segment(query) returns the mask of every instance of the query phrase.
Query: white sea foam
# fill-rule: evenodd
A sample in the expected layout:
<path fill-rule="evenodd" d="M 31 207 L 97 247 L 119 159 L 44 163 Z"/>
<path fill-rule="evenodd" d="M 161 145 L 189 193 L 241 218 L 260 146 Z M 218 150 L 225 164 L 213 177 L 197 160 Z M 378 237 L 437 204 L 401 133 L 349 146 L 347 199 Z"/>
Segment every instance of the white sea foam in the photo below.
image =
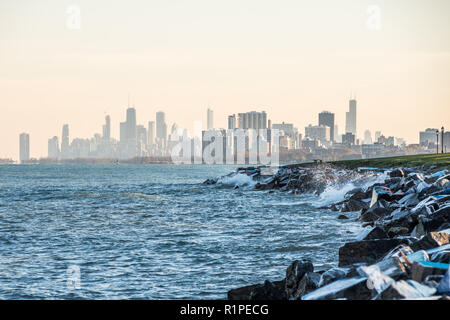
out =
<path fill-rule="evenodd" d="M 350 191 L 356 188 L 360 188 L 364 190 L 376 183 L 383 183 L 388 176 L 385 174 L 374 174 L 376 175 L 362 176 L 358 177 L 352 180 L 341 183 L 330 183 L 320 195 L 317 201 L 313 204 L 316 206 L 323 206 L 328 205 L 339 202 L 345 200 L 345 194 Z"/>
<path fill-rule="evenodd" d="M 217 182 L 217 184 L 228 185 L 232 186 L 247 187 L 251 188 L 255 186 L 257 182 L 254 180 L 249 176 L 245 174 L 237 173 L 237 174 L 221 177 Z"/>

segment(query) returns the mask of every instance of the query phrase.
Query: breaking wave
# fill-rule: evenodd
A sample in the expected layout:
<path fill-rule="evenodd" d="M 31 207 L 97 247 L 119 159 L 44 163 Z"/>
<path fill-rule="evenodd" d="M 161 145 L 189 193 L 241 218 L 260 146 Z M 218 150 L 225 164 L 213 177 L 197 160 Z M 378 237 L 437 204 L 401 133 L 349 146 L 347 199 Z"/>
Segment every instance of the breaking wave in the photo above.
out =
<path fill-rule="evenodd" d="M 338 183 L 331 182 L 320 195 L 314 205 L 318 207 L 323 206 L 329 205 L 345 200 L 345 195 L 350 191 L 356 188 L 361 188 L 364 192 L 369 187 L 376 183 L 383 183 L 387 177 L 386 173 L 373 174 L 368 175 L 362 175 L 351 180 Z"/>
<path fill-rule="evenodd" d="M 230 175 L 222 177 L 218 179 L 217 184 L 236 187 L 236 186 L 241 187 L 245 187 L 252 188 L 256 185 L 257 181 L 253 180 L 250 176 L 241 173 L 237 173 L 237 174 Z"/>

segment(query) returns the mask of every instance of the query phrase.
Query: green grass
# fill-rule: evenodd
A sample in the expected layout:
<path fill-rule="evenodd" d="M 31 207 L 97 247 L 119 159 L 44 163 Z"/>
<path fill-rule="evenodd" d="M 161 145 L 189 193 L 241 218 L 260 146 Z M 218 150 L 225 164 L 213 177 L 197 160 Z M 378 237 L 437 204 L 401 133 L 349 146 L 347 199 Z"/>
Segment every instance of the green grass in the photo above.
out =
<path fill-rule="evenodd" d="M 342 167 L 350 169 L 360 167 L 392 168 L 393 167 L 418 167 L 418 166 L 426 168 L 430 166 L 434 165 L 438 167 L 450 167 L 450 152 L 445 154 L 436 154 L 416 155 L 404 156 L 390 157 L 369 159 L 351 160 L 347 160 L 331 162 L 330 163 L 339 167 Z"/>

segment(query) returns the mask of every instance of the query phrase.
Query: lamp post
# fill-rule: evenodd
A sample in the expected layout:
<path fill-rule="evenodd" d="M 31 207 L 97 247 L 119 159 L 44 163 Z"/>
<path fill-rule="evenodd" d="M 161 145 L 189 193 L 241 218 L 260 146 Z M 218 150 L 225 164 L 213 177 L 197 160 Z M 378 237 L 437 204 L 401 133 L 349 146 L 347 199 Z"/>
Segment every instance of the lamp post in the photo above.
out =
<path fill-rule="evenodd" d="M 436 153 L 439 154 L 439 147 L 438 149 L 439 145 L 438 141 L 439 137 L 439 130 L 436 130 Z"/>
<path fill-rule="evenodd" d="M 441 152 L 443 155 L 444 151 L 444 128 L 442 125 L 441 132 Z"/>

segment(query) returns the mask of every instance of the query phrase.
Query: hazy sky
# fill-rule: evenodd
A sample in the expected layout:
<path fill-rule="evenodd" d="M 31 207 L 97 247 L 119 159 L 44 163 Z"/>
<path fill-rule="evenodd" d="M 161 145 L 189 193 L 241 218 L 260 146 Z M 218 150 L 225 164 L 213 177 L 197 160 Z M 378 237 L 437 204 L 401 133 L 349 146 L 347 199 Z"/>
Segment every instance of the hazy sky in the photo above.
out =
<path fill-rule="evenodd" d="M 100 132 L 106 113 L 111 116 L 113 137 L 119 137 L 119 122 L 124 121 L 128 92 L 133 97 L 138 123 L 147 125 L 149 120 L 155 120 L 155 111 L 164 110 L 169 127 L 174 123 L 192 130 L 194 120 L 202 120 L 206 126 L 206 110 L 209 105 L 215 112 L 215 127 L 226 127 L 228 114 L 264 109 L 273 123 L 284 121 L 294 123 L 304 134 L 304 126 L 317 123 L 318 112 L 325 110 L 334 111 L 341 134 L 345 126 L 345 113 L 351 92 L 355 92 L 358 102 L 358 133 L 361 138 L 365 129 L 405 138 L 408 143 L 417 143 L 419 130 L 429 127 L 450 126 L 450 0 L 311 0 L 307 1 L 297 0 L 132 0 L 128 1 L 96 0 L 0 0 L 0 157 L 18 158 L 20 132 L 30 132 L 31 157 L 47 156 L 47 139 L 55 135 L 61 136 L 62 124 L 69 123 L 71 137 L 90 137 Z M 80 9 L 80 29 L 74 29 L 73 11 L 66 12 L 72 4 Z M 377 20 L 374 5 L 380 9 L 380 25 Z"/>

